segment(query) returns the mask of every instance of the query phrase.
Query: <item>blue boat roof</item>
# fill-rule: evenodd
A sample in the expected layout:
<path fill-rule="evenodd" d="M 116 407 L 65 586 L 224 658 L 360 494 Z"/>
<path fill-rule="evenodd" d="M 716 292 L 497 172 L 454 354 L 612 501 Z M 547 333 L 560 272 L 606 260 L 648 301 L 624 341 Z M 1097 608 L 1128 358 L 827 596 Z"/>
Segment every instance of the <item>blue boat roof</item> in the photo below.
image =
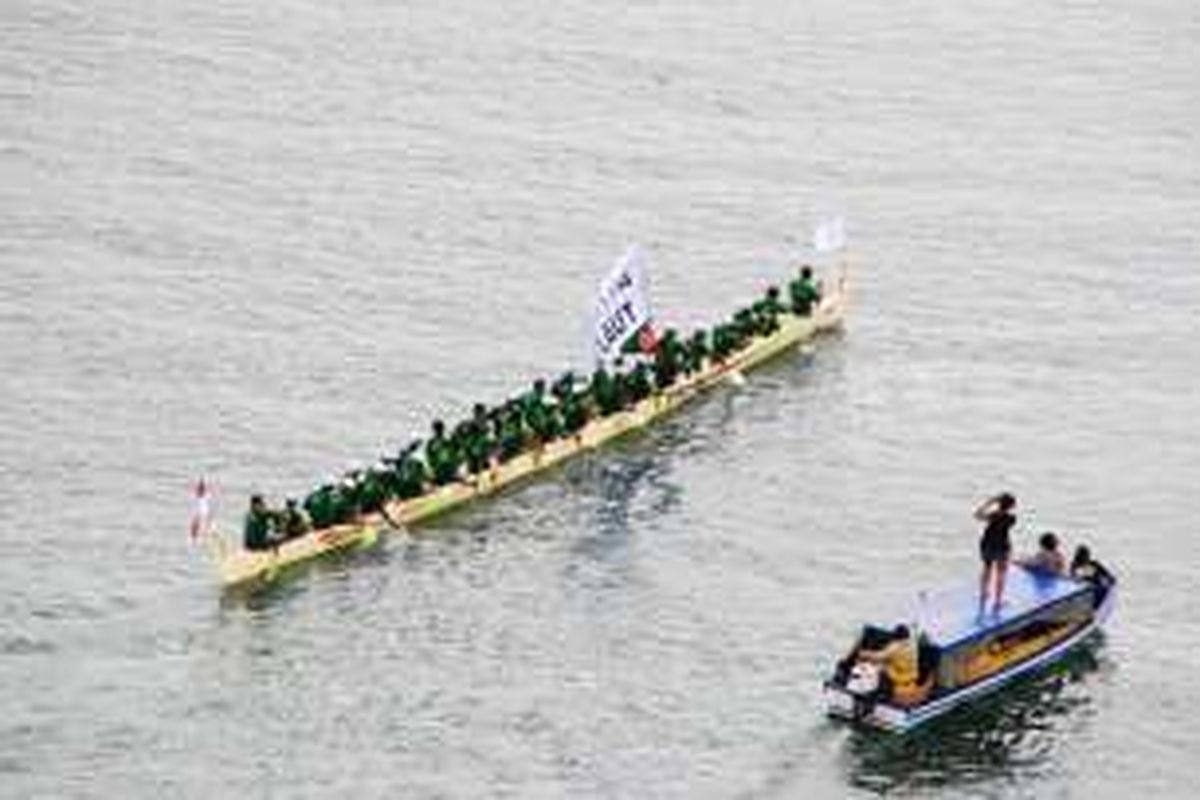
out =
<path fill-rule="evenodd" d="M 982 615 L 980 611 L 978 580 L 949 590 L 921 595 L 911 618 L 933 643 L 944 649 L 956 646 L 1002 627 L 1039 609 L 1078 594 L 1089 592 L 1089 585 L 1070 578 L 1038 573 L 1013 565 L 1007 572 L 1002 605 L 998 612 L 993 612 L 990 599 Z"/>

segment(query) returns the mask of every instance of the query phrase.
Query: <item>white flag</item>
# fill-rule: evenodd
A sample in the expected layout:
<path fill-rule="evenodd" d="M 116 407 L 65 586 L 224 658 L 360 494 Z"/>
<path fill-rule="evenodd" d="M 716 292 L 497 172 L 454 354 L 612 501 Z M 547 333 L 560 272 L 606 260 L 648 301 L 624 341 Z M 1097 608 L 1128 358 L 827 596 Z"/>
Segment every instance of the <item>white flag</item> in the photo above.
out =
<path fill-rule="evenodd" d="M 813 246 L 815 251 L 821 253 L 833 252 L 844 248 L 846 243 L 844 221 L 840 216 L 824 220 L 815 228 L 813 236 Z"/>
<path fill-rule="evenodd" d="M 646 282 L 646 253 L 638 246 L 633 244 L 601 283 L 594 309 L 594 352 L 597 360 L 606 360 L 616 355 L 627 340 L 638 333 L 652 317 Z"/>

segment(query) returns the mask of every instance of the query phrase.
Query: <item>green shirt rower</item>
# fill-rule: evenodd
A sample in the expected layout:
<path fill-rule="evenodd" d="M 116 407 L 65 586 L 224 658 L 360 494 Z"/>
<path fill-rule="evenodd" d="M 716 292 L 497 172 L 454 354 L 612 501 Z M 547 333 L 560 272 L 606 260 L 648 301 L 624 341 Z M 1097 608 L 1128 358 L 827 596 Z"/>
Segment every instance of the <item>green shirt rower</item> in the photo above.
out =
<path fill-rule="evenodd" d="M 684 362 L 684 371 L 689 375 L 699 372 L 703 369 L 704 361 L 709 353 L 707 340 L 709 334 L 703 329 L 695 331 L 685 347 Z"/>
<path fill-rule="evenodd" d="M 664 334 L 655 351 L 654 364 L 655 383 L 659 389 L 665 389 L 674 383 L 682 366 L 682 360 L 683 351 L 678 339 L 677 332 L 673 329 L 668 329 Z"/>
<path fill-rule="evenodd" d="M 592 401 L 599 414 L 607 416 L 620 409 L 620 401 L 614 381 L 606 369 L 602 365 L 593 372 L 588 391 Z"/>
<path fill-rule="evenodd" d="M 519 455 L 525 448 L 526 435 L 523 419 L 523 414 L 518 404 L 511 402 L 501 418 L 499 440 L 499 457 L 502 462 L 506 462 Z"/>
<path fill-rule="evenodd" d="M 247 550 L 255 551 L 268 549 L 272 546 L 271 515 L 262 496 L 256 494 L 250 498 L 249 509 L 244 520 L 244 545 Z"/>
<path fill-rule="evenodd" d="M 735 348 L 736 342 L 736 338 L 733 331 L 732 325 L 728 323 L 723 323 L 716 326 L 713 333 L 713 354 L 716 359 L 723 362 L 732 352 Z"/>
<path fill-rule="evenodd" d="M 628 376 L 628 384 L 630 398 L 631 402 L 635 404 L 649 396 L 652 392 L 652 387 L 650 382 L 648 369 L 643 362 L 638 362 Z"/>
<path fill-rule="evenodd" d="M 293 498 L 288 498 L 282 513 L 281 526 L 285 540 L 297 538 L 306 534 L 311 530 L 311 524 L 306 514 L 298 506 L 297 501 Z"/>
<path fill-rule="evenodd" d="M 810 316 L 813 309 L 821 300 L 821 295 L 819 287 L 814 278 L 811 267 L 804 265 L 801 270 L 800 277 L 792 281 L 788 286 L 792 304 L 792 312 L 800 316 Z"/>
<path fill-rule="evenodd" d="M 459 468 L 461 463 L 461 456 L 456 447 L 446 438 L 444 424 L 439 418 L 432 423 L 432 436 L 426 444 L 426 456 L 432 475 L 434 483 L 441 486 L 457 480 Z"/>
<path fill-rule="evenodd" d="M 469 472 L 476 475 L 486 470 L 489 464 L 494 445 L 489 433 L 488 411 L 482 403 L 478 403 L 474 406 L 472 419 L 467 424 L 464 429 L 464 454 Z"/>
<path fill-rule="evenodd" d="M 546 443 L 556 438 L 561 432 L 561 424 L 556 410 L 547 403 L 545 396 L 545 380 L 537 379 L 533 384 L 532 391 L 526 394 L 522 399 L 525 423 L 527 427 L 541 443 Z"/>

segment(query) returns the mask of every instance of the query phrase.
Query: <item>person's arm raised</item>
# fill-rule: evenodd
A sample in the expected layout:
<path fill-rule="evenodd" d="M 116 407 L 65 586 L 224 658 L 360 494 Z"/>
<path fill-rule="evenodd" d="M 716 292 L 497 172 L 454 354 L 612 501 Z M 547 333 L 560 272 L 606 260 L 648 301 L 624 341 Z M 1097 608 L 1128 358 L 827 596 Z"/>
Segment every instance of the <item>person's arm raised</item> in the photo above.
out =
<path fill-rule="evenodd" d="M 993 496 L 982 503 L 974 512 L 975 519 L 982 521 L 987 521 L 991 514 L 993 509 L 998 502 L 998 496 Z"/>

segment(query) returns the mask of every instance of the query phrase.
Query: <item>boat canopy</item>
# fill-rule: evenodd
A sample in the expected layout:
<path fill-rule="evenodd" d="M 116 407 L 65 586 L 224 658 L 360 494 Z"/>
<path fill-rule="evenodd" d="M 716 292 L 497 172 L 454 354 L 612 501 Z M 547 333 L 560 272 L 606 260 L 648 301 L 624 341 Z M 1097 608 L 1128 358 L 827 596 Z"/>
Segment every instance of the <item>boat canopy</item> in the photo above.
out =
<path fill-rule="evenodd" d="M 1001 629 L 1011 627 L 1011 623 L 1072 597 L 1091 592 L 1090 585 L 1070 578 L 1037 573 L 1015 565 L 1008 570 L 1002 605 L 997 613 L 993 613 L 990 602 L 980 614 L 978 582 L 923 596 L 913 616 L 919 628 L 933 644 L 947 651 Z"/>

